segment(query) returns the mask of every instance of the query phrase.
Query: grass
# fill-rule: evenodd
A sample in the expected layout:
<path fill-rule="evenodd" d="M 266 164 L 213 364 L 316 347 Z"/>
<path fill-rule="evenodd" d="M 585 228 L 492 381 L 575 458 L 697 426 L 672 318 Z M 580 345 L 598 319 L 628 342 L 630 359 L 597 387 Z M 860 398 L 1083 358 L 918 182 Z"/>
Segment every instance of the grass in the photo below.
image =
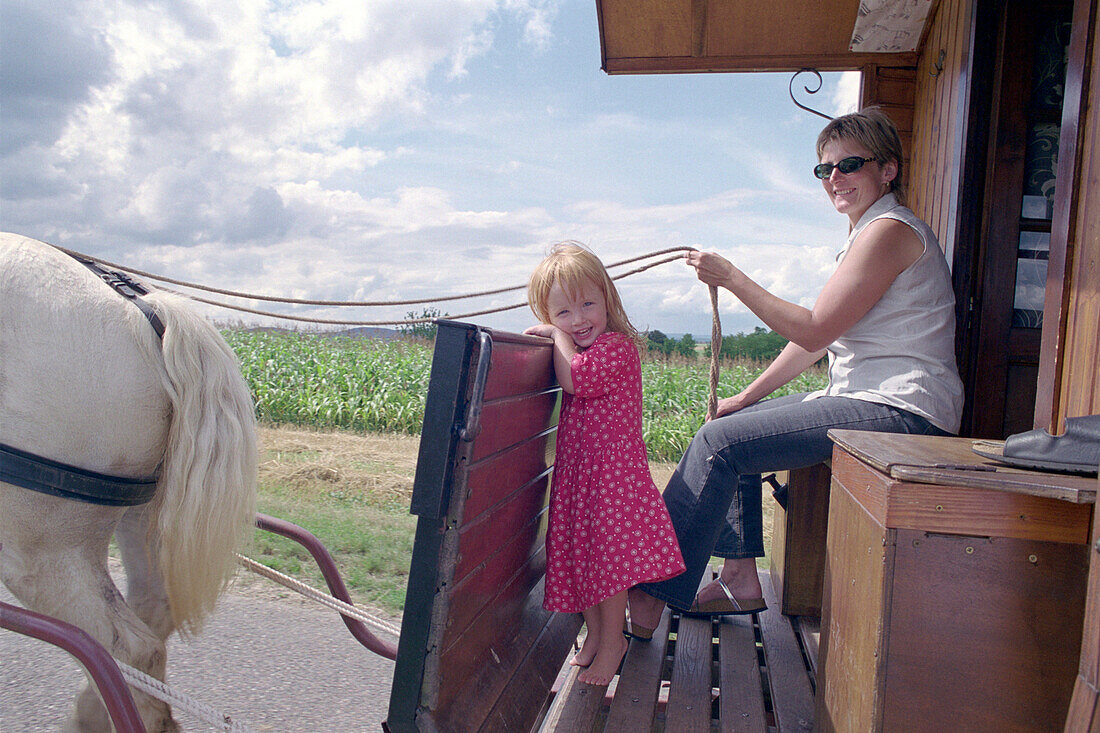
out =
<path fill-rule="evenodd" d="M 333 556 L 354 601 L 398 617 L 403 607 L 416 520 L 408 511 L 419 440 L 415 436 L 374 434 L 359 435 L 335 431 L 320 431 L 289 427 L 261 427 L 260 511 L 295 523 L 317 536 Z M 247 554 L 255 560 L 316 587 L 324 588 L 322 576 L 307 551 L 295 542 L 257 529 Z M 652 462 L 651 469 L 658 487 L 664 486 L 676 465 L 668 462 Z M 764 503 L 765 546 L 769 548 L 774 504 L 766 495 Z M 766 568 L 767 558 L 761 558 L 759 565 Z"/>
<path fill-rule="evenodd" d="M 255 401 L 261 428 L 260 511 L 300 525 L 317 536 L 334 557 L 354 600 L 397 615 L 402 609 L 416 521 L 408 512 L 431 358 L 431 346 L 419 341 L 380 341 L 294 333 L 226 330 L 226 339 L 237 354 Z M 657 486 L 664 487 L 672 468 L 703 421 L 709 385 L 707 362 L 679 359 L 643 359 L 643 429 Z M 248 554 L 268 566 L 321 588 L 324 581 L 308 553 L 292 541 L 257 530 Z M 719 396 L 732 394 L 752 381 L 763 368 L 763 364 L 742 361 L 722 363 Z M 813 369 L 776 394 L 815 390 L 825 383 L 822 371 Z M 770 546 L 772 500 L 765 498 L 765 546 Z"/>
<path fill-rule="evenodd" d="M 341 429 L 365 432 L 418 434 L 422 423 L 432 350 L 424 341 L 386 341 L 283 332 L 229 330 L 223 333 L 241 362 L 242 372 L 249 384 L 260 420 L 270 424 L 292 424 L 321 429 Z M 642 365 L 643 393 L 643 434 L 652 460 L 677 461 L 704 420 L 709 393 L 709 366 L 704 360 L 645 358 Z M 764 363 L 744 360 L 725 360 L 720 367 L 719 397 L 731 395 L 744 388 L 763 370 Z M 826 384 L 824 370 L 815 367 L 776 392 L 775 396 L 818 389 Z"/>

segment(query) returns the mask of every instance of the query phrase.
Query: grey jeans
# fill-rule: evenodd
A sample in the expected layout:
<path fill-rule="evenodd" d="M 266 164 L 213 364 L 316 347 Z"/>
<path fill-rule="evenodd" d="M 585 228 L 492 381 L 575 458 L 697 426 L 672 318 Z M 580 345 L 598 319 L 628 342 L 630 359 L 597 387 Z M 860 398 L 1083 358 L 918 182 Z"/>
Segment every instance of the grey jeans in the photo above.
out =
<path fill-rule="evenodd" d="M 639 586 L 647 593 L 682 611 L 690 607 L 711 555 L 727 558 L 748 558 L 764 556 L 762 526 L 761 473 L 807 467 L 830 458 L 833 446 L 826 432 L 832 428 L 915 434 L 947 435 L 924 418 L 900 408 L 846 397 L 822 397 L 804 402 L 804 393 L 765 400 L 732 414 L 706 423 L 696 434 L 663 493 L 687 569 L 680 575 L 663 582 Z"/>

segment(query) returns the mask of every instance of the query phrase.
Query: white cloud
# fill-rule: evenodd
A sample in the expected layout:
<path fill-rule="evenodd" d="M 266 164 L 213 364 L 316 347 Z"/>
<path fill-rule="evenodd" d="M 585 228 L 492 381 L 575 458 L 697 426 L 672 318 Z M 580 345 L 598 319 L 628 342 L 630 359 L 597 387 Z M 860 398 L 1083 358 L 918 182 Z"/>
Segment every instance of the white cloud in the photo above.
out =
<path fill-rule="evenodd" d="M 745 131 L 746 113 L 701 123 L 689 109 L 663 118 L 649 115 L 658 102 L 610 102 L 591 91 L 606 83 L 594 53 L 583 85 L 550 63 L 560 41 L 575 53 L 579 30 L 567 36 L 555 26 L 564 5 L 548 0 L 203 0 L 161 3 L 108 0 L 58 0 L 44 13 L 35 2 L 4 2 L 3 70 L 26 68 L 34 84 L 4 76 L 5 134 L 0 146 L 4 227 L 147 270 L 232 289 L 325 299 L 391 299 L 465 292 L 522 283 L 550 242 L 571 238 L 588 242 L 606 262 L 685 243 L 712 248 L 753 265 L 754 277 L 800 303 L 820 286 L 820 247 L 822 192 L 772 145 Z M 688 270 L 675 263 L 623 281 L 633 307 L 676 324 L 707 317 L 706 292 Z M 717 185 L 697 183 L 692 166 L 710 164 L 712 157 L 732 179 Z M 489 98 L 499 73 L 515 82 L 512 104 Z M 663 149 L 683 145 L 694 140 L 698 161 L 661 158 Z M 636 193 L 651 172 L 670 181 L 649 195 Z M 517 328 L 531 316 L 515 312 L 486 322 Z M 584 36 L 594 45 L 595 20 L 586 2 Z M 459 302 L 444 307 L 451 314 L 491 305 Z M 534 60 L 549 64 L 532 75 L 511 77 Z M 517 301 L 522 293 L 489 299 L 499 305 Z M 691 189 L 673 188 L 674 179 L 696 183 Z M 533 76 L 547 80 L 545 88 L 530 89 Z M 30 69 L 24 58 L 45 60 Z"/>
<path fill-rule="evenodd" d="M 858 71 L 847 71 L 840 74 L 836 88 L 833 95 L 832 104 L 832 115 L 838 116 L 858 111 L 862 74 Z"/>

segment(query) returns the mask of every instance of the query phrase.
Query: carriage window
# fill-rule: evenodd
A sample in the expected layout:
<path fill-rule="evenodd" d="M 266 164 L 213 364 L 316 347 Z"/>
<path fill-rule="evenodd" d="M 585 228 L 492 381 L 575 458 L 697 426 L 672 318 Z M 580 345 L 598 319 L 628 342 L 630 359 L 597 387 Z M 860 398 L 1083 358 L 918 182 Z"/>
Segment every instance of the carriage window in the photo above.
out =
<path fill-rule="evenodd" d="M 1034 60 L 1032 93 L 1028 113 L 1028 131 L 1024 186 L 1021 204 L 1020 235 L 1017 256 L 1017 271 L 1012 323 L 1014 327 L 1041 328 L 1042 321 L 1058 153 L 1058 147 L 1066 68 L 1066 56 L 1071 24 L 1067 12 L 1053 14 L 1042 32 Z"/>

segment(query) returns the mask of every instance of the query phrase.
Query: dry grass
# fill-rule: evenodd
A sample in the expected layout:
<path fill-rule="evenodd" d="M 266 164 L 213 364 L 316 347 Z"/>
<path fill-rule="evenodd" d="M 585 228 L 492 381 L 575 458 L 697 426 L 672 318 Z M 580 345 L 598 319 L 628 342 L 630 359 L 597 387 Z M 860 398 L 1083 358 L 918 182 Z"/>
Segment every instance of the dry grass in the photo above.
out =
<path fill-rule="evenodd" d="M 361 434 L 264 425 L 259 431 L 261 454 L 260 477 L 260 510 L 303 526 L 318 536 L 334 555 L 355 600 L 393 614 L 400 612 L 416 520 L 408 513 L 419 446 L 419 437 L 396 434 Z M 316 586 L 323 585 L 312 561 L 290 542 L 259 532 L 253 555 L 266 564 Z M 244 572 L 238 574 L 237 591 L 288 598 L 296 594 Z M 657 486 L 664 488 L 675 467 L 673 463 L 653 462 L 651 468 Z M 774 503 L 766 492 L 764 502 L 765 547 L 769 547 Z"/>
<path fill-rule="evenodd" d="M 304 499 L 331 496 L 334 491 L 361 497 L 369 504 L 380 505 L 402 503 L 407 507 L 411 495 L 420 436 L 369 433 L 362 434 L 283 427 L 261 427 L 258 434 L 261 450 L 260 486 L 281 485 L 293 490 Z"/>

